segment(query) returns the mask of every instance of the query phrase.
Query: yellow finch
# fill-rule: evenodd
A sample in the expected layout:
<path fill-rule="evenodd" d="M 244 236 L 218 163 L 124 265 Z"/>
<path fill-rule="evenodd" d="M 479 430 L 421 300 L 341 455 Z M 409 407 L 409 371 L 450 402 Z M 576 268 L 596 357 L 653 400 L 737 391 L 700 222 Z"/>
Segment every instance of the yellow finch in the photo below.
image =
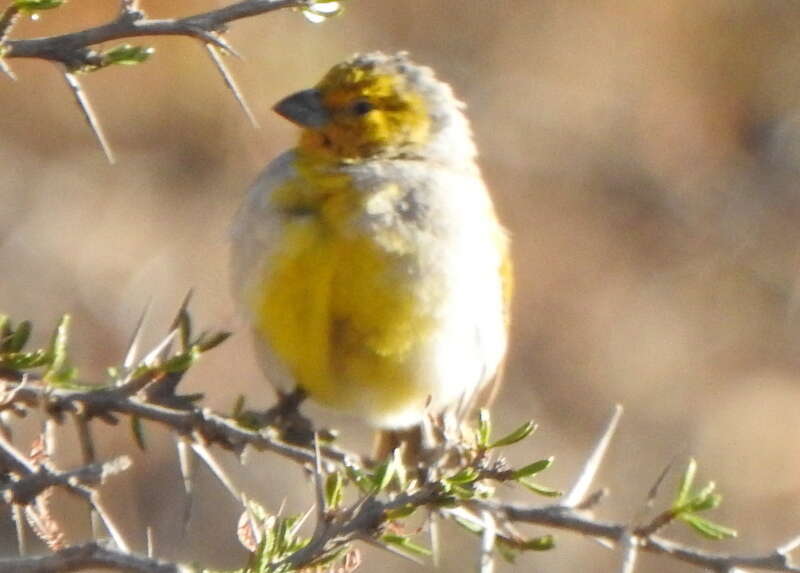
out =
<path fill-rule="evenodd" d="M 235 295 L 254 332 L 255 343 L 267 376 L 281 393 L 300 387 L 316 403 L 349 412 L 378 428 L 408 433 L 430 414 L 463 414 L 489 395 L 506 349 L 511 276 L 507 238 L 498 221 L 476 162 L 476 150 L 463 106 L 429 68 L 414 64 L 405 54 L 368 53 L 355 56 L 333 67 L 315 87 L 291 95 L 277 104 L 274 111 L 302 128 L 297 146 L 273 160 L 254 183 L 237 216 L 233 229 L 232 264 Z"/>

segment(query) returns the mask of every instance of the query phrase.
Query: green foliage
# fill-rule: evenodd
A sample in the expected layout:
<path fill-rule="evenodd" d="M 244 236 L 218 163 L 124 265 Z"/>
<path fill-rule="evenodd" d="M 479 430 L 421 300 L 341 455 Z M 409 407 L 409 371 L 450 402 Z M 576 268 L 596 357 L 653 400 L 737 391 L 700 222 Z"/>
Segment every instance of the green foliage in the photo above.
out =
<path fill-rule="evenodd" d="M 126 43 L 104 51 L 101 54 L 103 66 L 114 65 L 136 65 L 145 61 L 155 52 L 155 48 L 148 46 L 132 45 Z"/>
<path fill-rule="evenodd" d="M 534 475 L 550 467 L 553 462 L 554 458 L 550 456 L 550 458 L 539 460 L 514 471 L 512 475 L 513 479 L 517 480 Z"/>
<path fill-rule="evenodd" d="M 31 322 L 23 321 L 15 328 L 10 318 L 5 315 L 0 315 L 0 368 L 20 371 L 38 368 L 50 364 L 52 359 L 46 350 L 41 349 L 27 352 L 22 352 L 29 339 L 32 329 Z"/>
<path fill-rule="evenodd" d="M 339 471 L 336 471 L 327 476 L 325 484 L 325 496 L 326 510 L 337 509 L 342 505 L 343 497 L 344 479 Z"/>
<path fill-rule="evenodd" d="M 243 546 L 250 550 L 250 554 L 247 566 L 237 572 L 245 573 L 286 572 L 291 570 L 288 564 L 282 563 L 286 558 L 308 544 L 309 539 L 299 536 L 298 532 L 303 522 L 303 516 L 291 516 L 283 517 L 271 514 L 255 501 L 248 500 L 238 530 L 239 539 Z"/>
<path fill-rule="evenodd" d="M 21 321 L 15 329 L 10 317 L 0 314 L 0 368 L 22 372 L 45 367 L 42 379 L 55 386 L 71 386 L 77 372 L 69 363 L 67 352 L 70 319 L 69 315 L 62 316 L 51 338 L 48 348 L 25 351 L 33 327 L 29 321 Z"/>
<path fill-rule="evenodd" d="M 488 449 L 493 449 L 501 447 L 509 446 L 521 441 L 531 435 L 536 429 L 536 425 L 531 421 L 527 421 L 510 433 L 503 437 L 491 443 L 488 447 Z"/>
<path fill-rule="evenodd" d="M 510 469 L 500 450 L 532 436 L 537 426 L 529 421 L 496 440 L 492 440 L 492 422 L 487 410 L 479 412 L 473 443 L 464 440 L 437 460 L 430 460 L 428 471 L 419 472 L 404 464 L 402 449 L 397 449 L 377 466 L 365 467 L 347 457 L 340 467 L 329 472 L 324 481 L 324 518 L 335 524 L 368 501 L 386 504 L 369 533 L 382 544 L 414 558 L 430 556 L 431 550 L 412 541 L 403 521 L 420 509 L 433 509 L 475 535 L 484 535 L 484 522 L 472 505 L 494 497 L 496 482 L 516 482 L 539 495 L 555 498 L 561 492 L 531 481 L 553 464 L 552 456 Z M 29 321 L 13 322 L 8 316 L 0 315 L 0 368 L 17 373 L 12 380 L 20 379 L 29 370 L 40 369 L 42 382 L 57 387 L 118 391 L 132 385 L 136 392 L 144 391 L 151 402 L 187 407 L 201 396 L 176 394 L 177 384 L 203 353 L 222 343 L 230 334 L 225 332 L 202 332 L 195 335 L 187 308 L 188 297 L 175 318 L 165 339 L 152 351 L 136 363 L 129 359 L 122 365 L 109 368 L 110 382 L 104 385 L 79 385 L 68 355 L 70 317 L 66 315 L 59 321 L 46 348 L 27 350 L 33 328 Z M 299 534 L 304 517 L 272 515 L 256 502 L 248 502 L 238 530 L 240 540 L 250 553 L 247 565 L 236 573 L 290 572 L 293 557 L 312 540 Z M 736 531 L 715 523 L 700 515 L 719 506 L 722 498 L 712 481 L 695 490 L 697 463 L 692 458 L 681 478 L 674 501 L 650 526 L 642 528 L 641 535 L 645 537 L 675 519 L 681 520 L 700 534 L 711 539 L 724 539 L 736 536 Z M 512 563 L 521 552 L 549 550 L 556 546 L 552 534 L 524 540 L 514 530 L 498 526 L 494 544 L 496 553 Z M 351 538 L 341 538 L 326 545 L 321 553 L 303 561 L 305 568 L 337 567 L 340 559 L 348 553 Z M 230 417 L 243 427 L 259 431 L 263 425 L 254 413 L 246 410 L 245 397 L 238 396 Z M 130 416 L 131 429 L 138 447 L 145 448 L 142 421 L 135 416 Z M 352 507 L 345 506 L 346 489 L 352 485 L 357 491 L 357 499 Z"/>
<path fill-rule="evenodd" d="M 711 539 L 719 540 L 736 537 L 738 532 L 730 528 L 713 522 L 697 514 L 715 508 L 721 503 L 722 496 L 715 492 L 715 483 L 711 482 L 696 492 L 691 491 L 696 476 L 697 468 L 697 462 L 692 458 L 689 462 L 679 484 L 677 495 L 670 510 L 674 516 L 687 524 L 700 534 Z"/>
<path fill-rule="evenodd" d="M 499 555 L 505 560 L 510 563 L 515 563 L 519 554 L 525 551 L 545 551 L 555 548 L 555 538 L 551 535 L 544 535 L 542 536 L 526 540 L 516 541 L 509 540 L 502 537 L 496 539 L 495 547 Z"/>
<path fill-rule="evenodd" d="M 30 13 L 43 10 L 47 10 L 57 8 L 64 4 L 64 0 L 14 0 L 12 5 L 20 11 L 23 12 Z"/>
<path fill-rule="evenodd" d="M 428 557 L 432 555 L 432 551 L 428 548 L 418 545 L 411 541 L 409 536 L 391 533 L 387 533 L 380 537 L 380 541 L 402 552 L 411 556 L 419 556 Z"/>
<path fill-rule="evenodd" d="M 492 428 L 490 416 L 488 409 L 482 408 L 479 411 L 477 437 L 477 443 L 480 448 L 488 448 Z"/>

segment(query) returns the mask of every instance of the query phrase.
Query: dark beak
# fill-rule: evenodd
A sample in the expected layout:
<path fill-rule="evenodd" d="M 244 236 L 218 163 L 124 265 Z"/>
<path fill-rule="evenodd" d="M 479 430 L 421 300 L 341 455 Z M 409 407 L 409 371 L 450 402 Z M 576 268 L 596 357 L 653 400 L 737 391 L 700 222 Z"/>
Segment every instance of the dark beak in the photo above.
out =
<path fill-rule="evenodd" d="M 303 127 L 316 128 L 320 128 L 329 122 L 330 118 L 328 111 L 325 109 L 320 92 L 316 89 L 308 89 L 293 94 L 279 101 L 273 108 L 275 112 L 292 122 Z"/>

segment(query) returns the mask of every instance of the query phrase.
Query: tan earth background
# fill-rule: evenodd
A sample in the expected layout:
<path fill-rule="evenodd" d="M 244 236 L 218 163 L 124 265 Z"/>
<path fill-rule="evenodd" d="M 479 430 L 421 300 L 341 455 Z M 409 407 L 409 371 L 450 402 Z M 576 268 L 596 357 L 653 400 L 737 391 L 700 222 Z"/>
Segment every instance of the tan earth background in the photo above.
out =
<path fill-rule="evenodd" d="M 566 490 L 617 401 L 626 412 L 597 484 L 611 489 L 597 517 L 629 521 L 642 513 L 646 493 L 666 464 L 698 457 L 701 480 L 714 479 L 725 498 L 714 519 L 739 529 L 741 539 L 709 544 L 676 523 L 663 532 L 669 537 L 724 551 L 766 552 L 800 532 L 800 323 L 797 280 L 800 249 L 800 3 L 777 0 L 547 1 L 348 1 L 345 15 L 315 26 L 293 11 L 274 13 L 234 24 L 227 38 L 246 58 L 228 60 L 262 127 L 252 128 L 199 44 L 188 39 L 153 39 L 156 53 L 146 65 L 101 71 L 81 78 L 116 153 L 117 165 L 106 162 L 56 67 L 43 62 L 13 61 L 18 81 L 0 80 L 0 311 L 34 321 L 42 345 L 62 312 L 73 314 L 72 357 L 83 378 L 101 381 L 105 367 L 119 362 L 141 309 L 151 300 L 147 341 L 156 342 L 188 288 L 194 288 L 193 312 L 197 326 L 235 330 L 234 338 L 205 357 L 183 383 L 186 391 L 205 392 L 207 406 L 227 411 L 241 392 L 253 406 L 269 406 L 272 393 L 255 363 L 248 338 L 235 315 L 227 282 L 227 226 L 246 187 L 266 162 L 293 143 L 296 130 L 269 110 L 276 99 L 314 83 L 328 67 L 355 51 L 402 49 L 435 68 L 468 104 L 485 174 L 514 242 L 517 283 L 507 381 L 494 410 L 496 427 L 509 430 L 529 417 L 541 425 L 537 436 L 509 452 L 518 464 L 554 454 L 557 462 L 539 481 Z M 234 535 L 239 508 L 205 468 L 199 468 L 194 512 L 188 534 L 181 535 L 182 491 L 173 444 L 165 430 L 147 425 L 148 453 L 138 453 L 125 426 L 111 428 L 94 424 L 102 455 L 132 454 L 135 468 L 108 484 L 104 498 L 137 550 L 145 549 L 145 527 L 153 527 L 157 555 L 220 567 L 242 566 L 245 553 Z M 267 454 L 250 455 L 245 466 L 224 452 L 219 456 L 239 487 L 274 511 L 285 500 L 288 512 L 301 512 L 311 504 L 311 489 L 299 468 Z M 559 532 L 555 551 L 521 557 L 516 570 L 559 572 L 616 571 L 619 555 L 585 538 Z M 57 33 L 107 21 L 116 11 L 116 2 L 76 1 L 14 29 L 17 38 Z M 476 540 L 447 528 L 440 571 L 470 570 L 475 564 Z M 343 444 L 365 452 L 369 443 L 363 425 L 311 409 L 321 422 L 341 429 Z M 184 15 L 220 6 L 222 1 L 141 2 L 152 17 Z M 58 496 L 58 510 L 73 540 L 86 539 L 89 525 L 80 504 Z M 364 571 L 416 571 L 421 569 L 389 555 L 367 550 Z M 645 555 L 639 573 L 696 571 L 687 565 Z M 62 428 L 58 459 L 67 466 L 78 463 L 72 427 Z M 14 554 L 11 521 L 3 514 L 1 553 Z M 16 437 L 23 446 L 38 426 L 34 419 Z M 502 495 L 540 504 L 531 494 L 503 489 Z"/>

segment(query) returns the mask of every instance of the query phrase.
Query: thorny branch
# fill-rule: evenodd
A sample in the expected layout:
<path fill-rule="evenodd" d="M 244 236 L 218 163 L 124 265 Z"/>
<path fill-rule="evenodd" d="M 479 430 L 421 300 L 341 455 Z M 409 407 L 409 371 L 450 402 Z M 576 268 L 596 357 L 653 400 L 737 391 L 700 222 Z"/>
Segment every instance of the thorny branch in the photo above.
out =
<path fill-rule="evenodd" d="M 3 42 L 3 58 L 36 58 L 60 63 L 72 69 L 102 64 L 99 54 L 90 47 L 105 42 L 145 36 L 180 36 L 193 38 L 216 45 L 228 51 L 232 51 L 217 35 L 224 32 L 227 23 L 286 8 L 306 8 L 314 3 L 309 0 L 244 0 L 218 9 L 181 18 L 161 19 L 151 19 L 129 3 L 125 3 L 118 17 L 105 24 L 79 31 L 50 37 L 10 40 Z"/>
<path fill-rule="evenodd" d="M 81 571 L 102 567 L 106 570 L 121 571 L 133 573 L 190 573 L 197 570 L 187 565 L 176 564 L 110 548 L 95 542 L 91 542 L 80 545 L 74 545 L 49 555 L 23 558 L 8 558 L 0 559 L 0 572 L 27 573 L 63 573 L 69 571 Z"/>
<path fill-rule="evenodd" d="M 117 423 L 116 416 L 122 414 L 157 423 L 169 427 L 177 434 L 205 444 L 214 444 L 239 454 L 246 446 L 275 453 L 296 462 L 310 464 L 314 463 L 314 451 L 312 445 L 302 446 L 284 441 L 273 428 L 249 429 L 233 419 L 203 408 L 192 406 L 179 408 L 150 402 L 148 398 L 140 395 L 130 395 L 130 388 L 125 386 L 92 390 L 75 390 L 49 387 L 39 382 L 29 382 L 23 385 L 4 380 L 0 372 L 0 396 L 12 396 L 12 400 L 0 398 L 0 412 L 22 405 L 29 407 L 43 407 L 48 413 L 59 416 L 66 412 L 77 412 L 89 419 L 98 418 L 113 424 Z M 347 457 L 346 453 L 333 447 L 323 446 L 321 450 L 324 458 L 341 462 Z"/>
<path fill-rule="evenodd" d="M 325 0 L 244 0 L 213 10 L 180 18 L 158 19 L 149 18 L 138 6 L 136 0 L 122 0 L 119 15 L 110 22 L 82 30 L 55 36 L 12 40 L 8 38 L 15 23 L 23 12 L 14 2 L 0 14 L 0 70 L 12 79 L 17 79 L 8 62 L 13 59 L 37 59 L 57 63 L 85 119 L 110 163 L 114 163 L 114 155 L 88 97 L 83 90 L 76 73 L 97 70 L 116 63 L 130 63 L 142 61 L 151 55 L 152 49 L 122 45 L 105 52 L 95 46 L 106 42 L 148 36 L 188 37 L 198 40 L 205 45 L 213 63 L 251 123 L 257 127 L 258 123 L 235 80 L 222 59 L 221 54 L 239 55 L 224 37 L 228 23 L 287 8 L 301 9 L 310 17 L 323 19 L 328 10 Z"/>
<path fill-rule="evenodd" d="M 621 545 L 628 539 L 639 550 L 663 555 L 713 571 L 730 573 L 742 567 L 767 571 L 800 572 L 789 560 L 785 551 L 777 550 L 767 555 L 741 556 L 705 551 L 656 536 L 654 523 L 638 526 L 603 521 L 593 517 L 586 501 L 568 505 L 561 503 L 537 507 L 478 498 L 460 500 L 455 503 L 439 481 L 423 481 L 417 487 L 387 496 L 368 494 L 346 508 L 318 512 L 318 523 L 309 542 L 272 566 L 271 570 L 296 570 L 314 564 L 323 556 L 354 541 L 361 540 L 380 544 L 380 536 L 392 520 L 391 513 L 401 508 L 426 507 L 448 519 L 470 512 L 474 516 L 489 515 L 497 522 L 498 534 L 508 535 L 511 524 L 531 524 L 564 530 Z M 159 423 L 187 438 L 237 451 L 247 446 L 267 450 L 308 467 L 316 460 L 313 446 L 283 443 L 271 429 L 251 430 L 241 427 L 236 420 L 197 407 L 178 408 L 148 403 L 147 399 L 119 388 L 96 390 L 72 390 L 49 388 L 41 381 L 20 381 L 5 374 L 0 410 L 17 411 L 37 407 L 56 417 L 67 411 L 80 411 L 84 417 L 114 422 L 119 415 L 133 416 Z M 97 464 L 62 472 L 49 465 L 37 467 L 7 441 L 3 439 L 0 443 L 0 467 L 18 477 L 1 488 L 7 502 L 22 504 L 51 487 L 59 487 L 85 495 L 96 490 L 110 470 L 124 469 L 118 464 Z M 113 570 L 158 573 L 189 571 L 188 565 L 164 562 L 94 543 L 68 547 L 43 557 L 24 557 L 0 560 L 0 571 L 76 571 L 101 566 Z M 514 473 L 497 463 L 480 465 L 481 479 L 506 481 Z M 329 448 L 322 456 L 334 463 L 343 462 L 345 453 Z M 585 472 L 596 472 L 595 462 L 575 480 L 585 489 L 589 487 Z M 613 427 L 599 440 L 605 447 Z M 512 533 L 509 538 L 522 546 L 518 534 Z"/>
<path fill-rule="evenodd" d="M 16 513 L 21 557 L 0 560 L 0 571 L 77 571 L 99 566 L 112 570 L 159 573 L 194 570 L 185 565 L 154 560 L 133 553 L 100 500 L 100 489 L 107 476 L 128 468 L 127 457 L 105 463 L 95 461 L 89 423 L 117 424 L 122 416 L 130 421 L 136 440 L 143 444 L 139 426 L 143 420 L 165 426 L 176 437 L 187 496 L 192 491 L 190 451 L 205 462 L 245 511 L 237 530 L 241 542 L 251 551 L 251 561 L 243 571 L 263 573 L 317 568 L 344 555 L 345 571 L 359 560 L 349 547 L 356 540 L 406 556 L 430 552 L 414 544 L 403 528 L 404 519 L 418 509 L 427 510 L 434 539 L 434 521 L 452 520 L 479 537 L 481 571 L 491 571 L 493 554 L 551 548 L 552 536 L 527 539 L 515 527 L 524 523 L 575 532 L 620 549 L 622 573 L 633 573 L 637 552 L 645 551 L 721 573 L 732 573 L 740 568 L 800 573 L 787 555 L 800 545 L 800 536 L 765 555 L 734 555 L 704 551 L 657 535 L 670 522 L 681 519 L 705 534 L 724 538 L 736 533 L 697 515 L 719 504 L 712 482 L 699 490 L 692 485 L 698 465 L 691 459 L 672 505 L 645 522 L 615 523 L 596 519 L 592 513 L 603 499 L 603 490 L 591 492 L 592 485 L 618 424 L 622 410 L 618 406 L 569 491 L 558 503 L 541 506 L 509 503 L 495 497 L 493 484 L 517 482 L 546 497 L 559 494 L 528 479 L 550 466 L 551 459 L 538 460 L 519 468 L 510 467 L 497 451 L 529 437 L 536 427 L 529 421 L 503 437 L 493 439 L 489 413 L 481 411 L 475 431 L 449 431 L 442 420 L 430 418 L 430 434 L 437 437 L 422 453 L 425 463 L 407 468 L 399 450 L 385 460 L 367 461 L 320 441 L 329 438 L 298 411 L 305 395 L 301 390 L 281 397 L 267 412 L 249 412 L 241 398 L 229 416 L 196 405 L 202 395 L 177 393 L 184 375 L 201 355 L 224 341 L 228 333 L 194 332 L 187 308 L 191 292 L 184 300 L 165 338 L 144 356 L 137 359 L 144 316 L 140 319 L 121 365 L 109 370 L 111 380 L 102 386 L 79 382 L 67 356 L 69 317 L 62 317 L 46 349 L 26 350 L 32 326 L 25 320 L 16 325 L 0 314 L 0 494 Z M 269 451 L 303 466 L 312 476 L 316 494 L 316 524 L 308 539 L 298 536 L 303 519 L 271 515 L 238 490 L 210 450 L 215 445 L 240 455 L 247 448 Z M 10 419 L 36 411 L 44 415 L 47 429 L 71 417 L 78 425 L 85 465 L 69 470 L 58 469 L 52 461 L 49 433 L 45 431 L 28 456 L 12 444 Z M 62 489 L 84 500 L 98 516 L 114 543 L 64 546 L 65 533 L 49 511 L 47 501 L 53 489 Z M 50 547 L 51 554 L 43 557 L 24 556 L 21 515 L 28 521 L 33 532 Z M 344 485 L 360 491 L 354 502 L 344 505 Z M 651 490 L 647 505 L 653 501 L 667 471 L 663 471 Z"/>

